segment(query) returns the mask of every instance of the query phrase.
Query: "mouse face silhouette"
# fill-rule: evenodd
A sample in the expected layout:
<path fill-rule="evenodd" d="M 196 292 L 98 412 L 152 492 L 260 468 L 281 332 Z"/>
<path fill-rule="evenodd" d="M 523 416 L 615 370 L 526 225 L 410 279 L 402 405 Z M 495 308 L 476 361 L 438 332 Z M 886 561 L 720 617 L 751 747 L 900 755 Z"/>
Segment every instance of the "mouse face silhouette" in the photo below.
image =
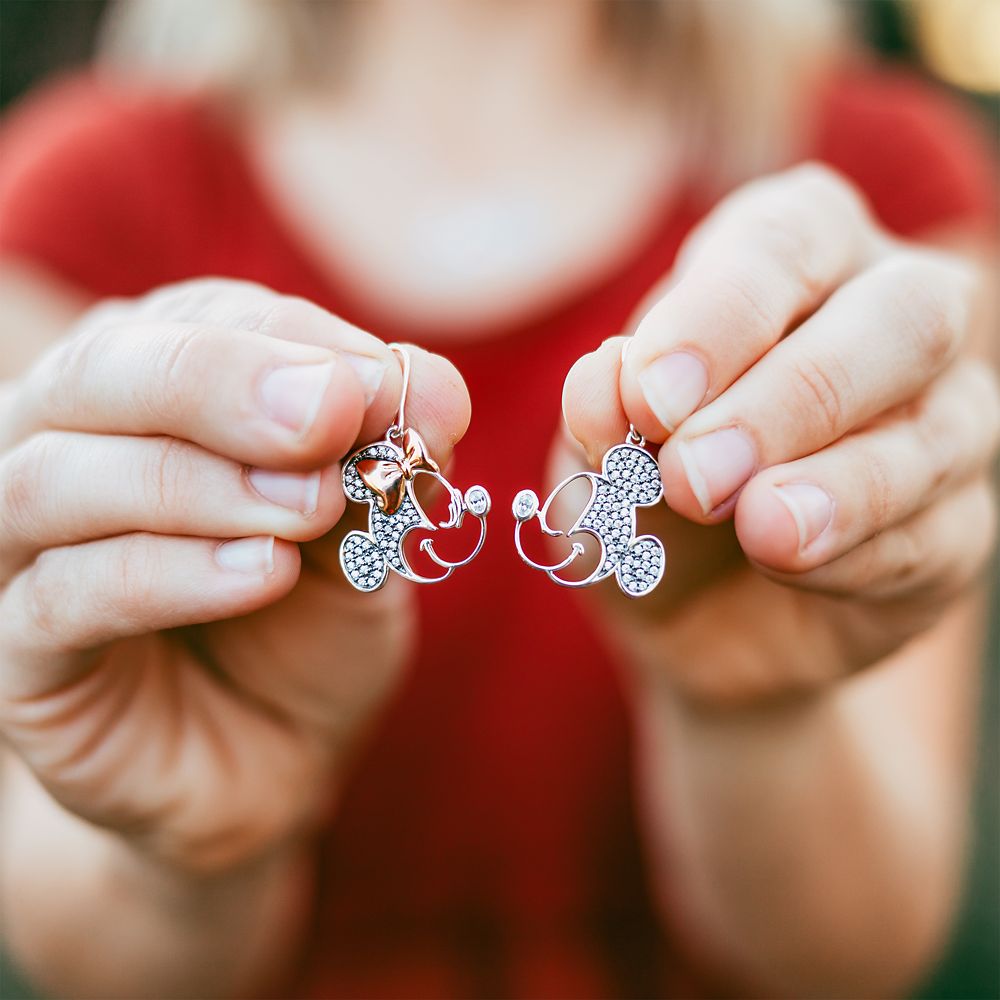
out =
<path fill-rule="evenodd" d="M 358 450 L 345 462 L 343 473 L 344 491 L 349 500 L 369 505 L 368 531 L 351 531 L 342 540 L 340 551 L 341 566 L 349 582 L 360 591 L 374 591 L 384 585 L 390 570 L 414 582 L 431 583 L 446 579 L 457 567 L 467 564 L 480 550 L 485 539 L 485 519 L 490 507 L 489 494 L 480 486 L 471 487 L 463 497 L 441 474 L 436 463 L 428 457 L 423 442 L 415 432 L 407 430 L 400 437 L 400 443 L 384 440 Z M 418 527 L 430 531 L 460 527 L 467 511 L 480 521 L 480 539 L 473 553 L 459 562 L 445 560 L 436 555 L 431 538 L 421 540 L 419 549 L 446 572 L 438 577 L 425 577 L 411 569 L 403 550 L 403 542 L 408 533 Z M 433 476 L 445 489 L 450 499 L 448 519 L 436 525 L 426 515 L 413 493 L 414 478 L 421 474 Z"/>
<path fill-rule="evenodd" d="M 665 553 L 661 541 L 650 534 L 636 538 L 636 508 L 650 506 L 658 502 L 662 496 L 662 483 L 657 462 L 644 448 L 629 443 L 610 448 L 604 456 L 601 473 L 583 472 L 571 476 L 554 489 L 540 510 L 536 496 L 528 489 L 518 494 L 514 502 L 514 515 L 518 522 L 515 532 L 515 543 L 524 562 L 544 571 L 556 582 L 566 586 L 583 586 L 598 582 L 614 574 L 621 589 L 629 596 L 637 597 L 649 593 L 659 582 L 665 569 Z M 583 546 L 575 542 L 571 555 L 559 564 L 544 567 L 526 556 L 520 544 L 519 526 L 537 515 L 545 534 L 571 536 L 584 531 L 597 538 L 601 546 L 601 561 L 595 570 L 583 580 L 569 581 L 554 574 L 565 568 L 583 552 Z M 585 479 L 592 485 L 590 498 L 573 526 L 566 533 L 550 529 L 545 521 L 550 505 L 561 490 L 578 479 Z"/>

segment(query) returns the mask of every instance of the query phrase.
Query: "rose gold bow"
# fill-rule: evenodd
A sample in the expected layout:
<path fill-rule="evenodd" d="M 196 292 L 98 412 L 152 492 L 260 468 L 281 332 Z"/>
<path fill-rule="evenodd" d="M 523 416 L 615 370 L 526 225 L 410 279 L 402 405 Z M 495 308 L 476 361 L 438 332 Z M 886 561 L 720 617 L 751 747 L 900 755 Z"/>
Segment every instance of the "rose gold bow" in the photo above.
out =
<path fill-rule="evenodd" d="M 426 445 L 416 432 L 408 428 L 403 432 L 402 439 L 403 457 L 399 460 L 362 459 L 356 463 L 356 469 L 363 483 L 375 494 L 378 508 L 385 514 L 392 515 L 400 509 L 405 495 L 405 483 L 412 480 L 418 471 L 439 473 L 439 466 L 427 453 Z"/>

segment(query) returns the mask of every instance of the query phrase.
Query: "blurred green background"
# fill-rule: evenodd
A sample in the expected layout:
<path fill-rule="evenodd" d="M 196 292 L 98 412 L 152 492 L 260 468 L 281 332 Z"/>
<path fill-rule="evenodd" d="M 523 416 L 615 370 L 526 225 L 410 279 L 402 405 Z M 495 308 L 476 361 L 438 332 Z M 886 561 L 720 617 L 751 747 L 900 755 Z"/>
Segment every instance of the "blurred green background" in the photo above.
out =
<path fill-rule="evenodd" d="M 985 662 L 976 799 L 976 823 L 963 903 L 947 953 L 917 995 L 921 1000 L 1000 1000 L 1000 738 L 1000 590 L 994 588 L 990 631 Z M 0 109 L 50 73 L 87 61 L 106 0 L 0 0 Z M 920 71 L 933 75 L 925 60 L 928 38 L 914 30 L 918 5 L 947 4 L 956 0 L 853 0 L 848 6 L 868 42 L 888 59 L 906 62 Z M 995 94 L 976 94 L 953 87 L 960 98 L 982 115 L 1000 150 L 1000 101 Z M 35 996 L 0 955 L 0 1000 L 31 1000 Z M 992 77 L 1000 73 L 1000 50 L 996 50 Z M 962 53 L 956 53 L 952 60 L 962 66 Z M 7 917 L 16 919 L 16 909 Z"/>

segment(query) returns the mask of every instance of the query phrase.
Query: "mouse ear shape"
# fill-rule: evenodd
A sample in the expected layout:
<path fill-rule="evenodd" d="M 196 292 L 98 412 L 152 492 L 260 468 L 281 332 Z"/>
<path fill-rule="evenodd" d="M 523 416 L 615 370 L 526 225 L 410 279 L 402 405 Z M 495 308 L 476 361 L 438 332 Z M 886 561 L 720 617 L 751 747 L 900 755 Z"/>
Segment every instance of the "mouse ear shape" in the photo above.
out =
<path fill-rule="evenodd" d="M 345 463 L 343 470 L 343 484 L 345 493 L 348 498 L 359 503 L 367 502 L 374 499 L 375 495 L 363 481 L 356 467 L 359 461 L 367 460 L 398 461 L 402 453 L 393 445 L 381 442 L 363 448 L 354 453 Z"/>
<path fill-rule="evenodd" d="M 384 584 L 388 575 L 388 567 L 382 554 L 369 536 L 359 531 L 351 531 L 343 538 L 340 548 L 340 560 L 342 568 L 348 580 L 356 589 L 366 592 L 377 590 Z"/>
<path fill-rule="evenodd" d="M 662 496 L 662 482 L 657 462 L 649 452 L 639 446 L 626 444 L 617 446 L 609 450 L 604 457 L 603 468 L 605 477 L 626 495 L 631 503 L 640 506 L 648 506 L 657 502 Z"/>
<path fill-rule="evenodd" d="M 642 596 L 652 590 L 661 580 L 665 566 L 665 551 L 661 542 L 653 536 L 645 535 L 636 540 L 623 554 L 616 571 L 619 584 L 628 596 L 637 597 Z"/>

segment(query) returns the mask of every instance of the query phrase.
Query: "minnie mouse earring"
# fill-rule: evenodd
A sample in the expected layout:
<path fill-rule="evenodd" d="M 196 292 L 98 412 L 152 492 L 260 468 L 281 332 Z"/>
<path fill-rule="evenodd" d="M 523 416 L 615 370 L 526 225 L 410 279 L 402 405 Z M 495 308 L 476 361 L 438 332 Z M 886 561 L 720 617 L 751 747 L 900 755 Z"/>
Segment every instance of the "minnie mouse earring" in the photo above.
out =
<path fill-rule="evenodd" d="M 347 579 L 358 590 L 369 592 L 384 586 L 390 570 L 415 583 L 434 583 L 444 581 L 458 568 L 471 562 L 483 547 L 486 535 L 486 519 L 491 503 L 489 494 L 481 485 L 472 486 L 463 495 L 443 476 L 419 434 L 405 423 L 405 406 L 410 374 L 410 357 L 406 349 L 396 343 L 388 347 L 398 354 L 402 363 L 403 380 L 397 416 L 383 438 L 356 451 L 346 460 L 343 471 L 343 483 L 347 499 L 369 505 L 368 531 L 351 531 L 341 540 L 340 563 Z M 419 547 L 444 573 L 435 577 L 421 576 L 410 567 L 403 551 L 403 540 L 416 527 L 432 531 L 461 527 L 467 511 L 480 522 L 479 539 L 472 553 L 461 561 L 453 562 L 441 558 L 434 549 L 433 538 L 423 538 Z M 445 488 L 449 497 L 449 517 L 436 526 L 421 508 L 413 490 L 417 475 L 430 475 Z"/>
<path fill-rule="evenodd" d="M 628 597 L 639 597 L 651 592 L 661 580 L 665 569 L 665 550 L 659 539 L 652 535 L 636 536 L 636 508 L 655 505 L 664 494 L 658 463 L 645 448 L 645 440 L 630 423 L 624 443 L 610 448 L 603 457 L 601 474 L 586 471 L 573 474 L 556 486 L 540 509 L 537 495 L 529 489 L 520 491 L 513 500 L 514 543 L 519 555 L 526 564 L 545 573 L 556 583 L 566 587 L 588 586 L 615 575 L 620 588 Z M 571 537 L 585 531 L 600 543 L 600 560 L 596 568 L 584 579 L 571 580 L 557 575 L 585 552 L 584 545 L 575 540 L 569 555 L 560 562 L 550 565 L 540 564 L 526 554 L 521 543 L 521 526 L 537 516 L 543 534 L 552 537 Z M 546 521 L 549 509 L 561 491 L 578 479 L 590 483 L 590 496 L 581 514 L 567 531 L 551 529 Z"/>

